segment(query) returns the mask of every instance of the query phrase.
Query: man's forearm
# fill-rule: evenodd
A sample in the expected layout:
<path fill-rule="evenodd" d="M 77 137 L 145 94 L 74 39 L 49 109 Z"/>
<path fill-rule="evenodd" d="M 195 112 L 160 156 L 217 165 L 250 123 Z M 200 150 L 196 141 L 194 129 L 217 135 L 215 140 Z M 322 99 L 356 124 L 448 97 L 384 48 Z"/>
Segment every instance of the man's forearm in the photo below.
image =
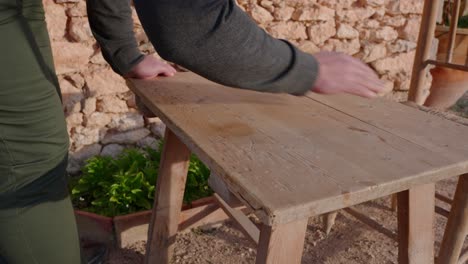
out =
<path fill-rule="evenodd" d="M 267 92 L 282 92 L 294 94 L 302 94 L 311 89 L 318 74 L 318 64 L 312 56 L 304 53 L 285 41 L 274 39 L 260 28 L 231 0 L 162 0 L 154 1 L 136 0 L 135 5 L 146 32 L 158 52 L 163 58 L 181 65 L 211 80 L 231 86 Z"/>
<path fill-rule="evenodd" d="M 93 34 L 100 45 L 103 55 L 106 60 L 116 72 L 122 75 L 126 74 L 137 64 L 144 58 L 138 49 L 133 30 L 133 24 L 129 0 L 87 0 L 88 17 Z"/>

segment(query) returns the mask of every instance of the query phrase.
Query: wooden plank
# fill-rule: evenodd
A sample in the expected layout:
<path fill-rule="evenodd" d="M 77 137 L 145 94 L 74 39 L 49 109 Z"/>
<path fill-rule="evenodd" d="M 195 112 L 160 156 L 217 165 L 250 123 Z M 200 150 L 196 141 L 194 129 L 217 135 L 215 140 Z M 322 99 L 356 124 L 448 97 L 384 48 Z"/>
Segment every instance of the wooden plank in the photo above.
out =
<path fill-rule="evenodd" d="M 148 234 L 147 253 L 145 259 L 146 264 L 160 263 L 165 264 L 171 260 L 176 237 L 183 199 L 189 163 L 190 153 L 189 149 L 177 138 L 177 136 L 168 129 L 166 129 L 165 138 L 165 143 L 162 154 L 158 176 L 156 187 L 156 194 L 154 206 Z"/>
<path fill-rule="evenodd" d="M 434 233 L 433 229 L 435 213 L 434 214 L 435 200 L 435 184 L 429 184 L 405 191 L 398 194 L 398 226 L 399 248 L 399 264 L 416 264 L 425 263 L 429 264 L 434 263 Z"/>
<path fill-rule="evenodd" d="M 390 100 L 382 99 L 370 100 L 346 95 L 326 96 L 315 94 L 308 94 L 309 98 L 351 116 L 368 124 L 403 138 L 435 155 L 441 155 L 453 161 L 462 161 L 460 168 L 461 173 L 457 173 L 450 175 L 452 176 L 464 174 L 464 170 L 466 166 L 464 155 L 468 155 L 468 128 L 462 118 L 459 118 L 459 124 L 445 119 L 451 115 L 439 115 L 434 111 L 424 113 L 418 109 L 424 109 L 425 107 L 417 108 L 409 107 L 403 104 L 396 104 Z"/>
<path fill-rule="evenodd" d="M 219 177 L 214 174 L 211 174 L 209 178 L 208 183 L 212 190 L 218 195 L 231 207 L 236 207 L 242 205 L 242 202 L 236 197 L 232 194 L 225 183 Z"/>
<path fill-rule="evenodd" d="M 436 197 L 435 195 L 436 199 L 437 199 L 451 205 L 453 201 L 452 199 L 448 197 L 438 193 L 436 193 Z"/>
<path fill-rule="evenodd" d="M 260 243 L 259 242 L 260 231 L 259 230 L 250 220 L 246 215 L 239 211 L 234 209 L 225 202 L 219 195 L 215 194 L 214 195 L 214 196 L 219 204 L 220 206 L 228 216 L 237 223 L 240 227 L 241 232 L 245 235 L 252 241 L 256 244 Z"/>
<path fill-rule="evenodd" d="M 423 13 L 419 35 L 412 75 L 409 94 L 409 100 L 422 105 L 425 97 L 423 89 L 426 82 L 427 66 L 425 62 L 431 58 L 433 40 L 434 38 L 439 7 L 441 1 L 425 0 L 424 5 Z"/>
<path fill-rule="evenodd" d="M 447 50 L 446 62 L 450 63 L 452 62 L 453 54 L 455 46 L 455 42 L 457 34 L 458 22 L 460 14 L 460 8 L 461 0 L 454 0 L 453 10 L 452 11 L 452 17 L 450 23 L 449 36 L 450 34 L 449 44 Z"/>
<path fill-rule="evenodd" d="M 335 223 L 338 212 L 339 211 L 334 211 L 336 212 L 333 212 L 322 215 L 323 226 L 326 234 L 329 235 Z"/>
<path fill-rule="evenodd" d="M 256 264 L 282 264 L 286 263 L 291 264 L 297 264 L 301 263 L 304 242 L 307 226 L 307 220 L 301 220 L 303 221 L 294 222 L 282 225 L 272 227 L 270 226 L 263 225 L 261 229 L 260 240 L 257 251 Z"/>
<path fill-rule="evenodd" d="M 152 211 L 145 211 L 137 214 L 137 218 L 135 215 L 117 217 L 114 221 L 114 226 L 117 239 L 117 245 L 121 248 L 127 247 L 139 241 L 146 240 L 148 236 L 149 224 L 151 221 Z M 229 220 L 229 216 L 220 208 L 218 204 L 213 201 L 213 203 L 203 205 L 182 211 L 179 220 L 179 225 L 178 232 L 187 232 L 194 228 L 203 227 L 207 227 L 219 224 Z M 238 210 L 245 210 L 243 206 L 242 208 L 235 208 Z"/>
<path fill-rule="evenodd" d="M 435 66 L 448 68 L 456 70 L 464 71 L 468 71 L 468 67 L 465 63 L 465 65 L 450 63 L 442 62 L 434 60 L 427 60 L 427 64 L 435 65 Z"/>
<path fill-rule="evenodd" d="M 454 199 L 451 209 L 444 236 L 439 254 L 438 261 L 439 264 L 457 264 L 460 256 L 465 239 L 468 234 L 468 174 L 460 177 Z"/>
<path fill-rule="evenodd" d="M 360 101 L 355 96 L 348 102 L 338 95 L 318 100 L 281 94 L 270 94 L 227 88 L 208 81 L 191 73 L 183 73 L 171 78 L 147 81 L 131 80 L 131 87 L 142 99 L 191 150 L 225 182 L 231 192 L 245 204 L 257 211 L 263 222 L 270 225 L 290 222 L 325 213 L 405 190 L 415 186 L 462 174 L 468 172 L 468 149 L 459 142 L 468 142 L 468 129 L 399 104 L 380 100 L 372 101 Z M 344 103 L 347 109 L 339 110 L 331 105 Z"/>
<path fill-rule="evenodd" d="M 432 115 L 438 116 L 443 118 L 457 123 L 466 126 L 468 126 L 468 118 L 464 118 L 455 114 L 448 112 L 442 111 L 424 106 L 421 106 L 409 101 L 407 102 L 403 102 L 403 104 L 408 106 L 413 107 Z"/>

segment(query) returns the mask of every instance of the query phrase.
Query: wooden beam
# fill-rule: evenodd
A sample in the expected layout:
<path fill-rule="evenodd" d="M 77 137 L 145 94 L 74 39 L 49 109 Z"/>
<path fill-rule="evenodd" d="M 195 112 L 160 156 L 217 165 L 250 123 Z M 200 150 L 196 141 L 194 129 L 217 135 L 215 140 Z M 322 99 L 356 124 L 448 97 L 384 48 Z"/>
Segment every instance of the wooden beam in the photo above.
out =
<path fill-rule="evenodd" d="M 297 264 L 301 263 L 303 249 L 308 220 L 307 219 L 276 226 L 271 226 L 263 225 L 261 229 L 259 247 L 258 245 L 257 253 L 256 264 Z"/>
<path fill-rule="evenodd" d="M 457 264 L 460 256 L 465 239 L 468 233 L 468 174 L 460 176 L 452 206 L 443 239 L 438 259 L 438 264 Z"/>
<path fill-rule="evenodd" d="M 468 67 L 467 65 L 450 63 L 442 62 L 430 59 L 425 62 L 425 63 L 427 67 L 428 64 L 451 69 L 463 71 L 468 71 Z"/>
<path fill-rule="evenodd" d="M 435 197 L 437 197 L 435 198 L 441 201 L 451 205 L 453 201 L 451 198 L 450 200 L 450 198 L 438 193 L 437 192 Z"/>
<path fill-rule="evenodd" d="M 409 100 L 422 105 L 425 95 L 423 90 L 426 80 L 427 66 L 426 61 L 431 59 L 432 44 L 434 38 L 437 18 L 440 1 L 425 0 L 423 13 L 421 25 L 419 34 L 418 41 L 413 69 L 409 95 Z"/>
<path fill-rule="evenodd" d="M 454 0 L 454 3 L 452 13 L 452 17 L 451 19 L 449 32 L 450 36 L 449 40 L 449 44 L 447 48 L 447 52 L 446 61 L 447 63 L 451 63 L 453 58 L 453 53 L 454 51 L 457 32 L 459 16 L 460 16 L 460 6 L 461 0 Z"/>
<path fill-rule="evenodd" d="M 434 231 L 433 231 L 435 212 L 435 184 L 427 184 L 402 192 L 398 194 L 398 226 L 399 248 L 399 264 L 419 264 L 421 263 L 428 264 L 434 263 Z"/>
<path fill-rule="evenodd" d="M 147 252 L 145 260 L 145 264 L 168 264 L 172 257 L 174 245 L 176 241 L 176 237 L 183 199 L 190 157 L 190 151 L 178 138 L 175 134 L 166 128 L 165 139 L 165 144 L 163 149 L 156 187 L 156 195 L 148 235 Z"/>
<path fill-rule="evenodd" d="M 338 211 L 334 211 L 336 212 L 333 212 L 322 215 L 322 219 L 325 232 L 328 235 L 333 227 L 336 221 L 336 216 L 337 218 Z"/>
<path fill-rule="evenodd" d="M 259 242 L 260 232 L 256 225 L 255 224 L 251 222 L 249 218 L 241 212 L 229 206 L 218 194 L 214 194 L 214 196 L 216 200 L 225 213 L 241 227 L 241 231 L 252 241 L 256 244 L 258 245 Z"/>

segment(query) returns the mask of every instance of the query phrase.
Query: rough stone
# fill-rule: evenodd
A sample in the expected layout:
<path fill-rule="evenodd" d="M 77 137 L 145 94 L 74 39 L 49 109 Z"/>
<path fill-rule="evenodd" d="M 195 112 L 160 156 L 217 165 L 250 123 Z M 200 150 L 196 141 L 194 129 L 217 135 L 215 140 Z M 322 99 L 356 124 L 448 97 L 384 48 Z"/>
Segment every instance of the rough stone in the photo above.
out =
<path fill-rule="evenodd" d="M 62 103 L 66 114 L 74 113 L 75 112 L 79 112 L 81 109 L 81 100 L 85 99 L 84 98 L 84 95 L 81 89 L 76 88 L 71 82 L 65 79 L 59 78 L 60 88 L 61 86 L 62 98 Z"/>
<path fill-rule="evenodd" d="M 64 78 L 65 79 L 72 83 L 76 88 L 81 89 L 84 87 L 85 83 L 85 81 L 82 75 L 78 73 L 74 73 L 74 74 L 65 75 Z"/>
<path fill-rule="evenodd" d="M 84 71 L 87 67 L 88 62 L 90 57 L 94 52 L 92 47 L 81 43 L 74 43 L 63 41 L 53 41 L 52 44 L 54 58 L 54 62 L 56 66 L 56 70 L 57 74 L 74 73 Z"/>
<path fill-rule="evenodd" d="M 351 23 L 360 21 L 364 21 L 368 19 L 373 15 L 375 14 L 375 10 L 374 9 L 370 7 L 365 7 L 367 8 L 358 8 L 345 10 L 341 10 L 337 11 L 337 15 L 340 21 L 345 22 Z"/>
<path fill-rule="evenodd" d="M 78 1 L 77 4 L 69 8 L 66 13 L 70 17 L 83 17 L 87 16 L 86 4 L 85 1 Z"/>
<path fill-rule="evenodd" d="M 124 131 L 132 130 L 144 127 L 145 123 L 143 118 L 141 114 L 134 112 L 128 112 L 128 113 L 113 115 L 113 116 L 109 125 L 108 126 L 109 128 L 114 130 L 123 132 Z"/>
<path fill-rule="evenodd" d="M 320 51 L 320 48 L 311 41 L 303 41 L 298 44 L 299 49 L 300 49 L 305 52 L 312 54 L 316 53 Z"/>
<path fill-rule="evenodd" d="M 67 171 L 71 174 L 76 174 L 80 172 L 86 160 L 87 160 L 92 157 L 99 155 L 102 147 L 100 144 L 94 144 L 92 145 L 83 147 L 70 154 L 69 157 Z"/>
<path fill-rule="evenodd" d="M 125 80 L 111 70 L 109 69 L 106 69 L 94 72 L 86 76 L 85 78 L 87 85 L 87 91 L 89 96 L 110 95 L 127 92 L 129 90 L 126 85 Z"/>
<path fill-rule="evenodd" d="M 159 147 L 158 146 L 159 141 L 153 137 L 149 136 L 147 137 L 146 137 L 137 142 L 137 146 L 143 148 L 150 147 L 155 148 Z"/>
<path fill-rule="evenodd" d="M 159 119 L 157 118 L 155 118 L 153 122 L 150 126 L 151 132 L 156 136 L 161 139 L 165 137 L 164 136 L 166 128 L 165 124 Z"/>
<path fill-rule="evenodd" d="M 392 41 L 397 39 L 398 37 L 398 32 L 394 29 L 391 27 L 385 26 L 380 29 L 375 31 L 373 37 L 375 40 L 380 41 Z"/>
<path fill-rule="evenodd" d="M 412 13 L 415 14 L 422 14 L 424 2 L 424 0 L 399 0 L 399 8 L 401 12 L 401 13 L 406 14 Z"/>
<path fill-rule="evenodd" d="M 372 63 L 372 65 L 376 71 L 380 74 L 387 74 L 390 76 L 394 76 L 398 73 L 405 74 L 409 74 L 412 69 L 415 52 L 402 53 L 393 57 L 384 58 L 376 61 Z"/>
<path fill-rule="evenodd" d="M 391 43 L 387 44 L 387 46 L 388 50 L 392 53 L 403 53 L 411 51 L 415 49 L 417 45 L 415 42 L 408 41 L 399 39 L 395 43 Z"/>
<path fill-rule="evenodd" d="M 125 148 L 122 146 L 118 144 L 111 144 L 104 146 L 100 154 L 102 156 L 109 156 L 115 158 L 121 154 Z"/>
<path fill-rule="evenodd" d="M 288 22 L 286 23 L 280 23 L 274 24 L 268 28 L 268 30 L 272 36 L 276 37 L 277 38 L 283 38 L 291 40 L 296 40 L 307 39 L 306 28 L 303 24 L 296 22 Z"/>
<path fill-rule="evenodd" d="M 80 127 L 75 127 L 74 132 L 72 135 L 72 137 L 76 147 L 79 148 L 83 146 L 90 145 L 99 142 L 100 138 L 100 133 L 101 129 L 100 128 L 92 127 L 86 127 L 78 126 Z"/>
<path fill-rule="evenodd" d="M 363 50 L 364 54 L 363 58 L 362 58 L 364 62 L 369 63 L 377 60 L 386 57 L 387 53 L 387 49 L 385 44 L 373 44 L 365 46 Z"/>
<path fill-rule="evenodd" d="M 119 98 L 115 96 L 108 95 L 100 98 L 97 102 L 97 110 L 101 112 L 112 113 L 124 113 L 128 111 L 129 110 L 126 101 L 122 100 Z"/>
<path fill-rule="evenodd" d="M 72 17 L 69 24 L 69 29 L 68 31 L 70 38 L 76 42 L 85 42 L 89 40 L 93 37 L 90 26 L 88 22 L 87 18 L 77 17 Z"/>
<path fill-rule="evenodd" d="M 78 126 L 81 126 L 83 122 L 83 114 L 81 113 L 72 113 L 66 117 L 66 121 L 69 133 L 71 129 Z"/>
<path fill-rule="evenodd" d="M 266 24 L 269 22 L 273 21 L 274 18 L 270 12 L 261 6 L 253 5 L 253 6 L 251 9 L 250 13 L 253 19 L 259 24 Z"/>
<path fill-rule="evenodd" d="M 296 10 L 292 15 L 292 19 L 296 21 L 327 21 L 334 20 L 335 14 L 335 10 L 326 7 L 320 6 L 315 6 L 311 8 L 301 8 Z"/>
<path fill-rule="evenodd" d="M 132 144 L 139 141 L 140 140 L 147 136 L 151 133 L 148 129 L 144 128 L 140 128 L 142 129 L 133 130 L 125 132 L 117 133 L 109 133 L 103 138 L 102 143 L 105 144 L 115 143 L 120 144 Z"/>
<path fill-rule="evenodd" d="M 111 122 L 111 117 L 107 114 L 100 112 L 95 112 L 85 117 L 85 126 L 88 127 L 104 127 L 107 125 Z"/>
<path fill-rule="evenodd" d="M 319 45 L 323 44 L 326 40 L 336 35 L 336 28 L 335 21 L 331 20 L 326 22 L 317 24 L 309 27 L 308 30 L 308 35 L 310 39 L 314 44 Z"/>
<path fill-rule="evenodd" d="M 291 19 L 294 11 L 296 10 L 292 7 L 286 6 L 282 8 L 275 9 L 274 16 L 275 19 L 281 21 L 286 21 Z"/>
<path fill-rule="evenodd" d="M 339 26 L 336 35 L 339 39 L 354 39 L 359 37 L 359 33 L 353 26 L 346 24 L 342 24 L 340 25 Z"/>
<path fill-rule="evenodd" d="M 68 18 L 67 17 L 65 11 L 61 5 L 55 4 L 53 0 L 44 0 L 44 7 L 46 14 L 46 19 L 49 36 L 52 40 L 59 40 L 63 39 L 66 33 L 66 27 Z"/>
<path fill-rule="evenodd" d="M 95 112 L 96 111 L 97 99 L 94 97 L 88 97 L 88 98 L 84 100 L 82 106 L 83 104 L 82 111 L 85 115 L 89 115 Z"/>
<path fill-rule="evenodd" d="M 361 48 L 360 44 L 359 39 L 347 40 L 329 39 L 324 47 L 323 46 L 324 50 L 340 52 L 346 54 L 350 55 L 354 55 L 360 52 L 360 48 Z"/>
<path fill-rule="evenodd" d="M 404 28 L 403 29 L 402 34 L 403 38 L 412 42 L 417 42 L 420 28 L 421 24 L 421 20 L 418 18 L 412 18 L 408 20 Z"/>

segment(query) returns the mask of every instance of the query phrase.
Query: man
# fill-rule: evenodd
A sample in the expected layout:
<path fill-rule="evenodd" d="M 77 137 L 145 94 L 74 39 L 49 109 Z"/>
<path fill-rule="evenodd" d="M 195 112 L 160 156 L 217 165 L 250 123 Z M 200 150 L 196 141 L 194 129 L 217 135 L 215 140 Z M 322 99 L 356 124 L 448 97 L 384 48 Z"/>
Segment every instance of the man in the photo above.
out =
<path fill-rule="evenodd" d="M 384 88 L 382 83 L 370 68 L 358 60 L 346 55 L 329 52 L 323 52 L 312 56 L 299 50 L 286 41 L 274 39 L 261 29 L 236 5 L 234 0 L 134 0 L 135 6 L 146 33 L 160 55 L 167 60 L 177 63 L 211 80 L 231 86 L 267 92 L 282 92 L 301 95 L 309 91 L 327 94 L 348 93 L 371 98 L 382 92 Z M 96 39 L 101 43 L 104 56 L 116 72 L 123 73 L 122 71 L 140 63 L 136 70 L 146 70 L 145 77 L 151 77 L 150 72 L 153 58 L 148 56 L 144 58 L 138 50 L 133 34 L 133 27 L 130 8 L 127 0 L 88 0 L 88 10 L 90 23 Z"/>
<path fill-rule="evenodd" d="M 78 264 L 82 262 L 73 211 L 67 191 L 66 166 L 68 147 L 68 137 L 60 100 L 60 91 L 54 70 L 41 0 L 0 0 L 1 69 L 0 74 L 0 263 Z M 298 95 L 311 91 L 327 94 L 348 93 L 371 98 L 376 96 L 384 89 L 377 77 L 366 65 L 348 56 L 334 53 L 320 53 L 314 56 L 303 53 L 287 42 L 270 37 L 236 6 L 233 0 L 136 0 L 135 4 L 145 29 L 160 55 L 212 80 L 236 87 L 267 92 L 283 92 Z M 160 75 L 170 76 L 176 73 L 174 69 L 151 56 L 143 56 L 138 50 L 133 34 L 130 8 L 128 0 L 88 0 L 89 19 L 93 32 L 100 44 L 105 58 L 116 72 L 126 77 L 139 78 L 150 78 Z"/>

